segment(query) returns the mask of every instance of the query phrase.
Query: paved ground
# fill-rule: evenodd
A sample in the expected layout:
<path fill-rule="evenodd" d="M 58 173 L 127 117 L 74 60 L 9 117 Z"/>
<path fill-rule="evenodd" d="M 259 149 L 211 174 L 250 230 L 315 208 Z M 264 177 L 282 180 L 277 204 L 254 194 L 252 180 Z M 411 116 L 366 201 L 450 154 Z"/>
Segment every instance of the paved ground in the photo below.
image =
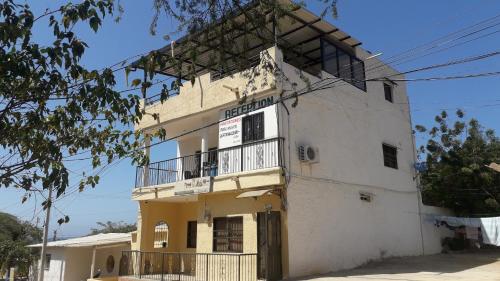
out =
<path fill-rule="evenodd" d="M 456 281 L 487 281 L 500 280 L 500 250 L 483 250 L 479 252 L 454 254 L 442 254 L 422 257 L 394 258 L 378 262 L 371 263 L 365 266 L 355 269 L 322 276 L 317 276 L 300 280 L 319 281 L 422 281 L 430 281 L 434 280 L 445 281 L 451 280 Z"/>

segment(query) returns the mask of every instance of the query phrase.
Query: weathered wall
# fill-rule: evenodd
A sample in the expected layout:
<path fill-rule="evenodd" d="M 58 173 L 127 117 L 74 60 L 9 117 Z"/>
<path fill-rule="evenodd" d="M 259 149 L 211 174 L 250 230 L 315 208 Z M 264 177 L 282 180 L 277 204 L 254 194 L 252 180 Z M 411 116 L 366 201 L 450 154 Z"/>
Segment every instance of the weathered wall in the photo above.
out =
<path fill-rule="evenodd" d="M 394 87 L 394 104 L 384 100 L 383 82 L 368 82 L 366 93 L 345 82 L 338 81 L 331 84 L 332 88 L 316 91 L 299 97 L 297 108 L 291 108 L 291 101 L 286 102 L 291 115 L 280 110 L 280 125 L 284 136 L 289 142 L 284 146 L 290 148 L 286 160 L 290 182 L 287 193 L 288 205 L 289 258 L 290 276 L 294 277 L 351 268 L 372 260 L 386 257 L 423 254 L 419 210 L 419 201 L 414 174 L 414 148 L 405 84 Z M 319 164 L 300 164 L 297 155 L 298 145 L 311 145 L 319 149 Z M 382 142 L 398 148 L 398 169 L 386 168 L 383 163 Z M 283 67 L 288 78 L 293 81 L 301 81 L 297 73 L 284 62 Z M 384 68 L 378 73 L 368 72 L 367 76 L 372 77 L 396 73 L 391 69 Z M 361 201 L 359 197 L 359 192 L 372 193 L 372 202 Z M 337 79 L 323 71 L 322 78 L 332 77 L 331 82 Z M 365 64 L 368 70 L 377 60 L 369 61 Z M 319 78 L 309 77 L 313 84 Z M 298 89 L 305 85 L 299 82 Z M 286 81 L 282 87 L 287 88 Z"/>
<path fill-rule="evenodd" d="M 453 212 L 447 209 L 431 206 L 423 205 L 421 209 L 422 215 L 422 225 L 424 242 L 424 246 L 425 254 L 436 254 L 442 252 L 442 239 L 446 237 L 454 237 L 454 231 L 450 230 L 444 226 L 436 227 L 435 222 L 427 217 L 430 215 L 437 215 L 452 216 Z"/>

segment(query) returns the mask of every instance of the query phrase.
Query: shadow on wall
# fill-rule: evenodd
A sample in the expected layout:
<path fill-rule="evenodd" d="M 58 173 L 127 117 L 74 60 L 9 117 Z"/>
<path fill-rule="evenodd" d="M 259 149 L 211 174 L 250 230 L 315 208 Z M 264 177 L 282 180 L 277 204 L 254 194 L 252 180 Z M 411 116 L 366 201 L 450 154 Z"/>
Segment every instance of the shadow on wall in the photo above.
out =
<path fill-rule="evenodd" d="M 371 279 L 370 275 L 395 274 L 416 273 L 421 272 L 434 273 L 438 274 L 443 273 L 454 273 L 497 262 L 500 262 L 500 249 L 486 249 L 478 251 L 454 254 L 441 254 L 426 256 L 422 256 L 398 258 L 389 258 L 381 261 L 371 262 L 355 269 L 343 271 L 322 275 L 314 276 L 319 278 L 330 277 L 353 277 L 362 276 L 367 279 Z M 292 280 L 310 280 L 310 277 Z"/>

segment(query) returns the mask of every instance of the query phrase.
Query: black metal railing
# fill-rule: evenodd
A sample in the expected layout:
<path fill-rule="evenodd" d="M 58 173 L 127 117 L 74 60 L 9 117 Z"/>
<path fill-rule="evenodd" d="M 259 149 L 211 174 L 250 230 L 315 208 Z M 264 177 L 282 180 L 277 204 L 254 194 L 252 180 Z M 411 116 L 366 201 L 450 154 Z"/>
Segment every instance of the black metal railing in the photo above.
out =
<path fill-rule="evenodd" d="M 283 138 L 274 138 L 246 143 L 242 145 L 221 149 L 211 150 L 207 152 L 151 163 L 147 166 L 139 166 L 136 170 L 136 188 L 170 183 L 205 176 L 215 176 L 234 173 L 282 166 L 282 160 Z"/>
<path fill-rule="evenodd" d="M 253 281 L 257 280 L 257 254 L 196 253 L 173 253 L 130 251 L 123 251 L 120 261 L 119 272 L 119 276 L 128 276 L 141 279 L 168 281 L 179 280 L 189 281 L 193 280 L 200 281 L 214 281 L 218 280 L 237 281 Z"/>
<path fill-rule="evenodd" d="M 234 62 L 228 65 L 223 69 L 218 70 L 210 72 L 210 78 L 212 82 L 216 81 L 221 79 L 252 68 L 259 65 L 261 61 L 260 52 L 259 54 L 252 56 L 248 58 L 242 62 L 234 63 Z"/>

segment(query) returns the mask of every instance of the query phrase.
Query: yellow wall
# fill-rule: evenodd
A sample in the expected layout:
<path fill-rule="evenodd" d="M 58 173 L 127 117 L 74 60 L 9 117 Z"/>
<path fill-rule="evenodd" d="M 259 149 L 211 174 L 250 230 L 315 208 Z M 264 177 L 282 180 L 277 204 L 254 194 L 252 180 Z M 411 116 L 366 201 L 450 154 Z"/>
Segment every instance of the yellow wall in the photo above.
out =
<path fill-rule="evenodd" d="M 147 113 L 135 128 L 136 130 L 147 129 L 162 123 L 224 106 L 232 103 L 240 99 L 241 96 L 245 91 L 251 99 L 252 95 L 262 94 L 276 88 L 275 77 L 271 72 L 263 70 L 261 66 L 256 67 L 261 74 L 252 78 L 253 82 L 249 84 L 248 72 L 239 73 L 216 81 L 211 81 L 209 72 L 196 78 L 194 85 L 189 81 L 183 84 L 180 88 L 180 95 L 172 97 L 162 103 L 156 103 L 146 107 Z M 268 54 L 272 57 L 276 57 L 276 52 L 273 46 L 267 50 Z M 223 86 L 236 87 L 239 91 L 238 95 Z M 158 115 L 158 121 L 152 117 L 153 113 Z"/>
<path fill-rule="evenodd" d="M 243 253 L 257 253 L 257 213 L 265 211 L 266 205 L 272 205 L 272 211 L 280 211 L 281 207 L 280 197 L 274 194 L 262 196 L 256 199 L 252 198 L 245 198 L 237 199 L 236 196 L 241 192 L 229 192 L 225 193 L 198 195 L 198 201 L 180 203 L 156 201 L 140 201 L 140 219 L 138 223 L 137 244 L 140 251 L 186 252 L 213 253 L 213 218 L 217 217 L 238 216 L 243 216 Z M 153 249 L 154 227 L 161 219 L 169 225 L 169 240 L 167 249 Z M 282 249 L 283 271 L 286 276 L 287 270 L 287 229 L 286 224 L 287 220 L 285 212 L 281 212 L 282 232 Z M 197 249 L 187 249 L 187 221 L 197 220 Z M 209 213 L 209 221 L 205 220 Z"/>

